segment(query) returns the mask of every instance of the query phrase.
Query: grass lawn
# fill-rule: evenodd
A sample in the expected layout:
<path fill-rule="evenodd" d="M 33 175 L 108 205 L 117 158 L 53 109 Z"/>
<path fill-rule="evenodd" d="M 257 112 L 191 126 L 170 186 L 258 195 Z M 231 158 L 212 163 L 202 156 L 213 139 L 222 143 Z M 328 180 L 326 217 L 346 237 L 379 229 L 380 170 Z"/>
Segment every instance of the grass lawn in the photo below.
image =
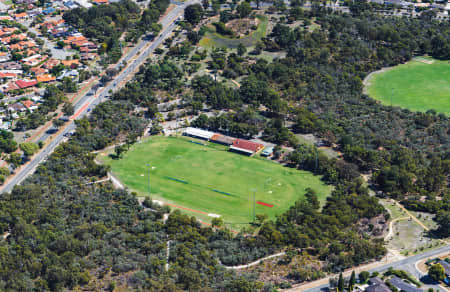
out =
<path fill-rule="evenodd" d="M 422 57 L 401 65 L 400 65 L 381 73 L 373 75 L 369 81 L 370 83 L 367 89 L 368 94 L 375 99 L 380 100 L 383 104 L 390 105 L 392 96 L 392 105 L 407 108 L 414 111 L 424 111 L 432 109 L 450 116 L 450 63 L 447 61 L 440 61 Z M 433 64 L 428 64 L 418 60 L 433 61 Z"/>
<path fill-rule="evenodd" d="M 199 45 L 205 48 L 211 48 L 215 47 L 219 48 L 223 47 L 232 48 L 237 48 L 240 43 L 247 47 L 255 46 L 260 39 L 265 36 L 268 24 L 268 20 L 265 16 L 257 15 L 256 17 L 261 21 L 258 26 L 256 30 L 249 35 L 245 37 L 237 38 L 229 38 L 212 31 L 207 32 L 201 40 L 200 39 Z"/>
<path fill-rule="evenodd" d="M 158 199 L 170 204 L 192 209 L 188 213 L 196 216 L 205 221 L 209 221 L 213 218 L 207 215 L 211 213 L 221 215 L 225 222 L 240 223 L 249 223 L 253 217 L 253 189 L 255 189 L 256 200 L 274 205 L 272 208 L 256 204 L 256 214 L 266 213 L 270 218 L 287 210 L 293 203 L 304 195 L 305 189 L 309 187 L 316 191 L 319 199 L 323 203 L 332 190 L 332 186 L 326 185 L 316 176 L 309 172 L 287 168 L 275 162 L 228 152 L 224 146 L 204 141 L 205 146 L 192 143 L 195 139 L 184 137 L 168 137 L 157 136 L 146 139 L 142 143 L 136 144 L 120 159 L 111 159 L 112 150 L 99 155 L 98 159 L 111 166 L 112 172 L 128 187 L 142 196 L 148 195 L 148 170 L 146 162 L 152 166 L 150 173 L 151 195 L 152 199 Z M 194 212 L 200 211 L 205 213 Z"/>

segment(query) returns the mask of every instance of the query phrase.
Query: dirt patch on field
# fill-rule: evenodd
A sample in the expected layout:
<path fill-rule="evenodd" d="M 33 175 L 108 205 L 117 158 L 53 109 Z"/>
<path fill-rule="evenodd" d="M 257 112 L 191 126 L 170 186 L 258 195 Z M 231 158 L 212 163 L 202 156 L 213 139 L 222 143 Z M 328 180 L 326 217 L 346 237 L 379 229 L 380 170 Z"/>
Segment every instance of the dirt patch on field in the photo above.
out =
<path fill-rule="evenodd" d="M 423 58 L 415 58 L 414 61 L 423 62 L 421 63 L 429 64 L 433 64 L 434 62 L 434 60 L 431 60 Z"/>
<path fill-rule="evenodd" d="M 383 73 L 392 68 L 394 67 L 385 67 L 377 71 L 375 71 L 369 74 L 364 78 L 363 83 L 364 86 L 363 91 L 364 94 L 368 94 L 367 88 L 371 85 L 371 81 L 373 77 L 373 76 L 378 74 Z"/>

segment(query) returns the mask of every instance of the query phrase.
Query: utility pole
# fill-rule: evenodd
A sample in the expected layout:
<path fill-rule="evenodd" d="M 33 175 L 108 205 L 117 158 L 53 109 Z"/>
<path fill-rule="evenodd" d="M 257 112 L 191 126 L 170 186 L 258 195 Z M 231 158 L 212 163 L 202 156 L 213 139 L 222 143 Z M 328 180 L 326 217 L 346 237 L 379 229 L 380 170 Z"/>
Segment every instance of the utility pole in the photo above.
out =
<path fill-rule="evenodd" d="M 147 178 L 148 188 L 148 192 L 149 196 L 151 194 L 150 183 L 150 164 L 148 163 L 146 164 L 148 172 Z"/>
<path fill-rule="evenodd" d="M 252 189 L 253 193 L 253 224 L 255 224 L 255 211 L 256 207 L 255 202 L 255 197 L 256 189 Z"/>
<path fill-rule="evenodd" d="M 317 173 L 318 165 L 318 150 L 316 146 L 315 148 L 315 170 Z"/>
<path fill-rule="evenodd" d="M 255 224 L 255 191 L 253 191 L 253 224 Z"/>
<path fill-rule="evenodd" d="M 392 106 L 392 101 L 393 95 L 392 97 L 393 93 L 393 88 L 391 88 L 391 93 L 390 98 L 391 108 Z"/>
<path fill-rule="evenodd" d="M 176 137 L 178 137 L 178 115 L 175 110 L 176 122 L 176 130 L 175 128 L 176 132 Z"/>

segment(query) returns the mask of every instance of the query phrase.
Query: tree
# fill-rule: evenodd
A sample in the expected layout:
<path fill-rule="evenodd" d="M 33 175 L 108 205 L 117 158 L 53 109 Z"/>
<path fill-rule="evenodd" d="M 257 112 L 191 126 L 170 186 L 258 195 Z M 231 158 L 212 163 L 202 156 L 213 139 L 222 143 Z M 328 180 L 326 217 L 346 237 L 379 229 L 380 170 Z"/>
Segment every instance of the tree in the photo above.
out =
<path fill-rule="evenodd" d="M 362 283 L 366 283 L 370 276 L 370 273 L 366 271 L 362 271 L 358 276 L 360 282 Z"/>
<path fill-rule="evenodd" d="M 256 214 L 256 220 L 258 225 L 262 225 L 268 218 L 268 215 L 266 214 Z"/>
<path fill-rule="evenodd" d="M 57 41 L 57 45 L 59 48 L 63 48 L 66 44 L 65 45 L 64 41 L 60 40 Z"/>
<path fill-rule="evenodd" d="M 439 212 L 438 210 L 436 217 L 435 216 L 435 221 L 439 224 L 439 228 L 437 230 L 439 234 L 443 237 L 448 237 L 450 234 L 450 211 L 440 210 Z"/>
<path fill-rule="evenodd" d="M 202 0 L 202 5 L 205 11 L 206 10 L 208 9 L 210 4 L 209 5 L 209 0 Z"/>
<path fill-rule="evenodd" d="M 74 107 L 71 103 L 67 102 L 64 105 L 62 110 L 63 110 L 64 115 L 69 116 L 73 115 L 74 113 Z"/>
<path fill-rule="evenodd" d="M 23 151 L 26 156 L 32 156 L 39 148 L 40 147 L 36 144 L 31 142 L 24 142 L 19 145 L 20 149 Z"/>
<path fill-rule="evenodd" d="M 22 157 L 20 153 L 17 153 L 15 152 L 10 154 L 7 161 L 11 164 L 12 164 L 16 167 L 18 167 L 22 162 Z"/>
<path fill-rule="evenodd" d="M 443 281 L 445 278 L 445 271 L 443 266 L 439 263 L 433 265 L 429 268 L 428 275 L 430 278 L 437 282 Z"/>
<path fill-rule="evenodd" d="M 193 25 L 194 25 L 198 24 L 203 16 L 204 12 L 204 11 L 201 5 L 199 4 L 194 4 L 186 7 L 184 15 L 185 20 Z"/>
<path fill-rule="evenodd" d="M 53 119 L 53 126 L 56 128 L 58 128 L 64 125 L 65 121 L 64 123 L 64 120 L 59 119 L 55 119 L 54 121 Z"/>
<path fill-rule="evenodd" d="M 64 77 L 61 82 L 60 87 L 63 91 L 69 93 L 73 93 L 77 91 L 78 90 L 78 86 L 76 82 L 69 77 Z"/>
<path fill-rule="evenodd" d="M 126 151 L 126 145 L 124 144 L 122 145 L 117 145 L 115 146 L 115 150 L 116 158 L 121 158 L 123 153 Z"/>
<path fill-rule="evenodd" d="M 353 290 L 356 283 L 356 276 L 355 271 L 352 271 L 349 283 L 349 291 L 352 291 Z"/>
<path fill-rule="evenodd" d="M 249 3 L 247 2 L 242 2 L 237 8 L 237 12 L 238 12 L 240 17 L 243 18 L 247 17 L 251 12 L 251 7 Z"/>
<path fill-rule="evenodd" d="M 224 223 L 222 218 L 213 218 L 211 221 L 211 225 L 212 227 L 216 227 L 218 228 L 222 227 Z"/>
<path fill-rule="evenodd" d="M 237 53 L 239 56 L 243 56 L 247 51 L 246 47 L 241 43 L 240 42 L 237 48 Z"/>
<path fill-rule="evenodd" d="M 340 290 L 338 291 L 344 291 L 344 282 L 343 275 L 344 274 L 340 273 L 339 276 L 337 288 Z"/>

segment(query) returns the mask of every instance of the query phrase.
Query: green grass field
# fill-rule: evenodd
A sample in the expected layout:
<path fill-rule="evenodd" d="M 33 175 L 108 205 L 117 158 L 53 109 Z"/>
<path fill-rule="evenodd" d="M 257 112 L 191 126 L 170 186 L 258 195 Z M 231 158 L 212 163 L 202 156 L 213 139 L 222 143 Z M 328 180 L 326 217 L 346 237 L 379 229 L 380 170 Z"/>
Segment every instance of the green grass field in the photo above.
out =
<path fill-rule="evenodd" d="M 400 65 L 381 73 L 373 75 L 369 81 L 370 84 L 367 89 L 367 93 L 373 98 L 379 100 L 384 104 L 391 105 L 391 94 L 392 96 L 392 105 L 407 108 L 414 111 L 423 111 L 433 109 L 441 113 L 450 114 L 450 63 L 447 61 L 440 61 L 422 57 L 422 59 L 434 62 L 431 64 L 427 64 L 416 59 L 405 64 Z"/>
<path fill-rule="evenodd" d="M 120 159 L 112 159 L 110 154 L 114 151 L 99 154 L 98 159 L 111 166 L 112 172 L 117 177 L 128 187 L 142 196 L 148 195 L 148 171 L 147 162 L 151 165 L 150 175 L 151 195 L 152 199 L 158 199 L 171 204 L 204 212 L 204 215 L 194 211 L 188 211 L 189 215 L 194 215 L 205 221 L 210 221 L 209 213 L 221 215 L 225 222 L 240 223 L 246 223 L 252 221 L 253 205 L 253 194 L 252 189 L 256 189 L 256 200 L 275 205 L 271 208 L 256 204 L 256 214 L 266 213 L 271 218 L 287 210 L 293 203 L 304 195 L 305 189 L 309 187 L 316 191 L 319 199 L 323 203 L 333 188 L 324 184 L 319 177 L 309 172 L 287 168 L 277 163 L 257 157 L 249 157 L 227 151 L 225 146 L 203 141 L 207 146 L 198 145 L 191 142 L 192 138 L 181 137 L 177 138 L 156 136 L 146 139 L 142 143 L 136 144 Z M 175 179 L 187 182 L 176 181 Z"/>
<path fill-rule="evenodd" d="M 266 35 L 268 20 L 266 17 L 259 15 L 257 16 L 261 21 L 256 30 L 249 35 L 245 37 L 239 38 L 229 38 L 221 35 L 213 31 L 208 31 L 200 41 L 199 45 L 205 48 L 219 48 L 223 47 L 232 48 L 237 48 L 240 43 L 247 47 L 251 47 L 256 45 L 259 40 Z"/>

